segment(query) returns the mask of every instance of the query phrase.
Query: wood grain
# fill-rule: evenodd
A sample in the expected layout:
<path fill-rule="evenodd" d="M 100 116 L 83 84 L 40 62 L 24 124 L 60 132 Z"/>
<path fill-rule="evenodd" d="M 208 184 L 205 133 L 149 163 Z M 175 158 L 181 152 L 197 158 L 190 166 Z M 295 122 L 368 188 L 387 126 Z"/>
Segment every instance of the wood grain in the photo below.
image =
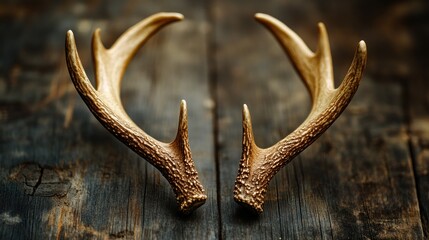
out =
<path fill-rule="evenodd" d="M 429 83 L 428 85 L 429 73 L 424 59 L 429 53 L 429 49 L 425 46 L 429 40 L 429 33 L 426 29 L 429 22 L 425 14 L 429 11 L 429 4 L 426 2 L 409 10 L 406 15 L 409 20 L 405 26 L 413 40 L 409 58 L 404 60 L 410 62 L 410 70 L 403 79 L 403 87 L 407 90 L 405 102 L 409 120 L 410 128 L 410 146 L 412 153 L 416 183 L 416 190 L 418 195 L 421 218 L 424 236 L 427 240 L 429 236 Z"/>
<path fill-rule="evenodd" d="M 244 236 L 248 237 L 296 239 L 343 239 L 347 238 L 372 239 L 422 238 L 422 228 L 406 131 L 407 124 L 401 100 L 403 96 L 401 85 L 396 82 L 378 83 L 370 71 L 366 73 L 356 97 L 338 120 L 325 134 L 275 177 L 267 192 L 264 214 L 260 217 L 250 216 L 246 209 L 239 208 L 229 197 L 232 187 L 231 183 L 236 173 L 231 166 L 238 168 L 241 127 L 240 104 L 247 103 L 252 110 L 255 138 L 258 145 L 269 146 L 276 142 L 302 122 L 310 109 L 307 93 L 281 50 L 270 37 L 252 21 L 253 12 L 264 12 L 277 17 L 297 31 L 307 43 L 318 36 L 312 36 L 310 27 L 316 15 L 322 21 L 328 20 L 326 26 L 331 34 L 335 76 L 341 79 L 344 73 L 336 71 L 338 65 L 350 62 L 353 52 L 354 42 L 348 46 L 336 36 L 342 35 L 336 27 L 330 28 L 328 17 L 316 6 L 309 4 L 301 7 L 309 12 L 299 17 L 294 11 L 299 3 L 293 2 L 272 5 L 252 3 L 244 6 L 226 1 L 216 1 L 218 11 L 213 12 L 217 24 L 216 33 L 218 86 L 217 91 L 219 131 L 218 141 L 219 151 L 222 232 L 222 237 L 235 239 Z M 343 52 L 349 49 L 348 57 L 340 56 L 334 52 L 339 49 Z M 361 37 L 357 36 L 353 41 L 359 41 Z M 371 42 L 367 42 L 371 53 Z M 234 19 L 224 17 L 234 15 Z"/>
<path fill-rule="evenodd" d="M 427 54 L 429 8 L 427 1 L 336 1 L 332 0 L 304 2 L 296 0 L 245 1 L 97 1 L 72 1 L 4 1 L 0 6 L 0 239 L 297 239 L 426 239 L 428 235 L 428 113 Z M 67 73 L 64 52 L 64 38 L 67 30 L 74 30 L 81 58 L 87 70 L 92 69 L 89 44 L 92 31 L 100 26 L 105 45 L 109 47 L 125 29 L 147 16 L 159 11 L 173 11 L 183 13 L 186 20 L 166 29 L 149 41 L 132 62 L 124 78 L 122 93 L 125 109 L 136 123 L 157 139 L 167 142 L 173 139 L 177 125 L 178 104 L 181 99 L 187 99 L 190 143 L 195 164 L 208 195 L 207 203 L 187 218 L 177 213 L 173 192 L 159 172 L 114 138 L 98 123 L 78 96 Z M 314 50 L 317 39 L 316 23 L 323 20 L 329 31 L 336 83 L 342 79 L 352 59 L 356 42 L 364 38 L 368 46 L 368 64 L 364 78 L 355 98 L 341 117 L 322 137 L 278 173 L 269 186 L 263 215 L 256 217 L 234 203 L 232 192 L 241 153 L 241 107 L 246 102 L 251 109 L 256 141 L 262 147 L 272 145 L 298 126 L 310 112 L 310 97 L 281 49 L 269 33 L 252 19 L 255 12 L 263 12 L 278 18 L 290 26 Z"/>
<path fill-rule="evenodd" d="M 27 36 L 22 37 L 26 44 L 33 46 L 26 54 L 36 58 L 32 69 L 17 60 L 14 64 L 18 69 L 16 87 L 9 90 L 10 100 L 6 95 L 2 99 L 7 111 L 2 122 L 1 167 L 2 177 L 0 197 L 2 201 L 0 213 L 8 224 L 2 226 L 0 236 L 7 239 L 40 239 L 55 238 L 76 239 L 95 238 L 99 239 L 114 238 L 135 239 L 174 236 L 185 239 L 198 239 L 217 238 L 217 210 L 212 211 L 216 200 L 216 185 L 213 156 L 212 109 L 204 104 L 210 101 L 207 76 L 206 33 L 205 15 L 198 15 L 204 6 L 195 4 L 193 10 L 181 9 L 173 1 L 144 8 L 135 1 L 109 4 L 94 2 L 87 5 L 69 3 L 51 8 L 49 3 L 33 18 L 26 19 L 43 30 L 34 27 L 33 34 L 41 37 L 33 41 Z M 152 39 L 145 47 L 124 77 L 122 95 L 126 110 L 134 121 L 163 142 L 173 140 L 177 128 L 178 104 L 182 98 L 188 100 L 189 131 L 196 167 L 201 174 L 201 180 L 208 189 L 209 200 L 206 207 L 187 217 L 179 216 L 173 194 L 168 184 L 156 170 L 122 145 L 98 123 L 77 95 L 65 70 L 64 53 L 64 34 L 69 29 L 75 30 L 77 41 L 81 43 L 89 43 L 92 31 L 97 27 L 103 28 L 103 38 L 108 46 L 128 27 L 144 17 L 171 7 L 185 14 L 188 20 Z M 59 83 L 67 85 L 64 95 L 55 97 L 36 110 L 30 104 L 52 94 L 47 91 L 60 91 Z M 80 55 L 85 66 L 91 66 L 90 44 L 79 44 Z M 30 109 L 28 115 L 8 113 L 18 109 L 10 105 L 13 100 Z M 37 51 L 54 55 L 55 59 L 50 62 L 37 58 Z M 72 108 L 73 115 L 67 128 L 63 125 L 67 114 L 66 108 Z M 46 190 L 48 184 L 65 185 L 61 188 Z M 26 50 L 25 46 L 17 46 L 17 56 Z M 27 99 L 19 96 L 28 91 Z M 22 61 L 30 61 L 26 56 L 22 56 Z M 99 16 L 92 20 L 87 16 Z"/>

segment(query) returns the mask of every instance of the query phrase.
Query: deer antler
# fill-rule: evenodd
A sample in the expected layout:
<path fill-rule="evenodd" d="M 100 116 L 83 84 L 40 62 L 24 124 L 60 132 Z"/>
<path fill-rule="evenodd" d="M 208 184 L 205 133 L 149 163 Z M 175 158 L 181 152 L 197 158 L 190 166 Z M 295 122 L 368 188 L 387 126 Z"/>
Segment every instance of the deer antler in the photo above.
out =
<path fill-rule="evenodd" d="M 344 80 L 338 88 L 334 89 L 332 62 L 327 32 L 323 24 L 319 22 L 319 38 L 318 51 L 313 54 L 299 36 L 278 20 L 268 15 L 259 13 L 255 15 L 256 19 L 269 29 L 284 49 L 304 82 L 311 96 L 313 102 L 311 111 L 308 117 L 297 129 L 274 145 L 266 149 L 259 148 L 255 143 L 253 134 L 250 114 L 246 104 L 243 108 L 243 149 L 237 178 L 235 183 L 234 196 L 235 201 L 260 213 L 263 211 L 264 195 L 270 181 L 277 172 L 297 155 L 315 141 L 339 116 L 350 102 L 358 87 L 366 62 L 367 52 L 364 40 L 359 42 L 353 61 Z"/>
<path fill-rule="evenodd" d="M 110 49 L 105 49 L 101 41 L 99 28 L 94 32 L 92 45 L 95 68 L 96 89 L 92 86 L 85 72 L 78 55 L 72 30 L 67 32 L 66 41 L 66 54 L 67 64 L 71 78 L 78 92 L 91 111 L 104 127 L 130 148 L 144 158 L 159 170 L 172 186 L 181 212 L 188 213 L 205 203 L 207 197 L 198 177 L 191 154 L 188 138 L 187 111 L 186 103 L 183 99 L 180 106 L 180 112 L 177 136 L 172 143 L 164 143 L 157 140 L 148 135 L 133 122 L 126 113 L 122 105 L 120 97 L 120 86 L 123 75 L 130 61 L 141 46 L 155 33 L 162 27 L 172 22 L 183 19 L 183 15 L 176 13 L 158 13 L 145 19 L 129 29 L 121 36 L 117 40 Z"/>

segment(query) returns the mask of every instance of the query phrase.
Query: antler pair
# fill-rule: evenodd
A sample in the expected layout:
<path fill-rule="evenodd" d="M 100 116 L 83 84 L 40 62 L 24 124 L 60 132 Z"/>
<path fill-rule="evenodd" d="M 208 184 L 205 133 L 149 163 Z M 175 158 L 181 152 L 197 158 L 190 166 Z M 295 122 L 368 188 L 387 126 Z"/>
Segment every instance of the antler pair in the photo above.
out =
<path fill-rule="evenodd" d="M 110 49 L 105 49 L 101 41 L 99 28 L 94 32 L 92 45 L 95 68 L 96 90 L 88 79 L 80 61 L 72 32 L 68 30 L 66 40 L 66 58 L 70 75 L 77 90 L 91 111 L 104 127 L 130 148 L 144 158 L 161 172 L 171 185 L 176 196 L 180 211 L 187 213 L 204 204 L 207 197 L 198 177 L 191 154 L 188 138 L 188 132 L 186 102 L 182 100 L 180 108 L 179 124 L 176 139 L 170 143 L 163 143 L 149 136 L 130 119 L 123 108 L 120 97 L 120 84 L 126 68 L 138 49 L 155 33 L 162 27 L 172 22 L 184 19 L 180 13 L 158 13 L 145 19 L 128 30 L 118 39 Z M 323 24 L 319 24 L 320 33 L 319 50 L 316 54 L 312 53 L 298 36 L 279 21 L 267 15 L 257 13 L 256 18 L 272 31 L 286 51 L 306 84 L 313 99 L 313 107 L 306 121 L 296 130 L 284 139 L 268 149 L 258 148 L 254 141 L 249 112 L 245 104 L 243 110 L 243 151 L 234 191 L 234 200 L 261 213 L 267 186 L 272 177 L 295 156 L 307 147 L 330 126 L 345 108 L 356 91 L 365 65 L 366 57 L 365 43 L 361 41 L 351 67 L 344 81 L 338 89 L 333 88 L 332 65 L 327 35 Z"/>

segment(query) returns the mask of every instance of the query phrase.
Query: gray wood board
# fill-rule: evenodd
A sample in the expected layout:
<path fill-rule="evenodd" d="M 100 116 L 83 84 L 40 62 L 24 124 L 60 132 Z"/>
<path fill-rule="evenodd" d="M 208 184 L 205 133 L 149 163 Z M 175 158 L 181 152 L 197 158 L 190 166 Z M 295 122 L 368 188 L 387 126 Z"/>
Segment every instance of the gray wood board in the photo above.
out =
<path fill-rule="evenodd" d="M 212 13 L 216 23 L 215 44 L 217 74 L 218 156 L 219 155 L 222 237 L 234 239 L 245 236 L 245 238 L 322 239 L 333 238 L 384 239 L 423 238 L 421 222 L 412 163 L 408 146 L 406 116 L 403 110 L 403 90 L 399 81 L 380 82 L 373 75 L 372 68 L 374 63 L 370 63 L 358 93 L 348 108 L 332 127 L 318 140 L 290 164 L 280 171 L 272 181 L 266 197 L 264 214 L 258 217 L 251 215 L 232 201 L 232 191 L 241 152 L 241 107 L 243 103 L 248 104 L 252 117 L 256 141 L 261 147 L 268 147 L 296 128 L 305 118 L 309 111 L 309 96 L 281 49 L 267 31 L 251 18 L 255 12 L 269 13 L 283 21 L 298 33 L 313 50 L 317 37 L 316 21 L 326 22 L 333 52 L 335 76 L 338 85 L 350 64 L 357 42 L 364 36 L 359 36 L 359 28 L 346 31 L 334 27 L 347 25 L 347 19 L 335 26 L 329 14 L 315 4 L 302 5 L 295 1 L 272 4 L 252 2 L 244 5 L 237 2 L 217 1 Z M 296 9 L 306 9 L 308 13 L 301 15 L 297 14 Z M 372 49 L 369 41 L 370 62 Z M 354 30 L 354 34 L 342 36 Z"/>
<path fill-rule="evenodd" d="M 9 40 L 5 42 L 18 50 L 10 55 L 16 59 L 3 76 L 5 84 L 2 92 L 1 165 L 2 180 L 0 190 L 2 224 L 0 230 L 0 238 L 12 239 L 81 238 L 150 238 L 213 239 L 218 237 L 214 149 L 212 125 L 212 106 L 208 84 L 207 67 L 207 21 L 204 14 L 199 13 L 205 9 L 204 3 L 193 4 L 192 9 L 173 2 L 150 4 L 147 8 L 135 1 L 106 3 L 94 2 L 87 5 L 71 2 L 56 6 L 46 3 L 39 9 L 27 9 L 34 14 L 26 17 L 18 28 L 28 27 L 32 33 L 17 29 L 18 41 Z M 80 56 L 91 79 L 93 78 L 90 49 L 92 32 L 98 27 L 102 28 L 102 38 L 105 45 L 109 47 L 123 31 L 150 14 L 168 10 L 183 12 L 188 20 L 168 26 L 150 40 L 130 65 L 122 85 L 122 99 L 127 112 L 136 123 L 157 139 L 168 142 L 176 136 L 180 99 L 187 99 L 188 106 L 190 142 L 196 166 L 209 196 L 206 205 L 190 216 L 178 215 L 174 194 L 167 182 L 156 169 L 152 167 L 108 133 L 91 114 L 72 86 L 65 64 L 64 53 L 65 32 L 68 28 L 74 31 Z M 1 35 L 7 35 L 8 28 L 4 27 Z"/>
<path fill-rule="evenodd" d="M 0 239 L 139 239 L 143 238 L 184 239 L 423 239 L 428 237 L 429 168 L 428 93 L 426 66 L 429 6 L 425 1 L 338 2 L 333 0 L 304 2 L 300 1 L 179 1 L 145 2 L 132 1 L 40 2 L 17 1 L 0 3 Z M 65 31 L 74 30 L 80 56 L 90 79 L 93 79 L 90 44 L 92 32 L 101 27 L 103 43 L 108 47 L 125 30 L 145 17 L 160 11 L 182 12 L 187 20 L 166 27 L 148 42 L 131 63 L 124 77 L 121 93 L 125 108 L 133 120 L 149 134 L 162 141 L 171 141 L 176 133 L 180 99 L 187 99 L 188 107 L 190 143 L 197 170 L 209 197 L 206 204 L 188 217 L 178 214 L 173 192 L 167 182 L 157 170 L 108 133 L 92 115 L 76 92 L 70 80 L 64 58 Z M 330 37 L 336 84 L 341 82 L 351 62 L 357 42 L 362 38 L 367 42 L 369 54 L 366 72 L 356 96 L 343 114 L 325 134 L 277 174 L 270 184 L 262 216 L 254 216 L 233 202 L 233 188 L 241 154 L 242 104 L 248 104 L 252 117 L 257 145 L 269 147 L 295 129 L 310 112 L 310 98 L 304 86 L 277 42 L 252 16 L 257 12 L 269 13 L 284 22 L 301 36 L 311 49 L 315 50 L 317 39 L 317 22 L 324 21 Z"/>
<path fill-rule="evenodd" d="M 425 2 L 419 6 L 419 10 L 406 14 L 408 20 L 405 25 L 409 35 L 412 36 L 412 43 L 409 50 L 409 55 L 402 60 L 410 64 L 407 74 L 402 78 L 404 87 L 407 91 L 405 101 L 407 106 L 410 129 L 410 146 L 412 151 L 414 164 L 414 172 L 416 180 L 416 184 L 420 207 L 421 219 L 423 226 L 424 235 L 426 239 L 429 237 L 429 80 L 429 73 L 427 69 L 427 62 L 426 58 L 429 54 L 429 48 L 426 47 L 429 40 L 429 33 L 427 25 L 429 21 L 426 16 L 429 8 L 429 3 Z"/>

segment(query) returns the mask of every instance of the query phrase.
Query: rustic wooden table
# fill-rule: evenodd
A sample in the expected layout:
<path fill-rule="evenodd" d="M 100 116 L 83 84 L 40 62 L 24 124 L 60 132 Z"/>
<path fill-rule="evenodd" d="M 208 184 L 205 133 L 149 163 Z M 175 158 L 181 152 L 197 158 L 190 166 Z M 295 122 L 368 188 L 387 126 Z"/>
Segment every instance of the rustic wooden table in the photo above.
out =
<path fill-rule="evenodd" d="M 325 0 L 303 2 L 298 0 L 246 1 L 213 0 L 209 1 L 110 1 L 4 1 L 0 2 L 0 239 L 173 239 L 428 239 L 429 195 L 429 74 L 427 59 L 429 52 L 429 3 L 425 1 L 345 1 Z M 90 113 L 72 85 L 65 63 L 64 49 L 65 33 L 69 28 L 74 31 L 80 55 L 91 79 L 93 78 L 90 47 L 91 35 L 95 28 L 101 28 L 103 41 L 108 46 L 127 28 L 151 14 L 160 11 L 182 12 L 187 20 L 167 27 L 149 41 L 132 62 L 124 78 L 122 96 L 126 110 L 136 123 L 153 136 L 164 141 L 171 141 L 175 135 L 180 99 L 188 101 L 190 142 L 196 166 L 209 197 L 205 205 L 189 216 L 178 215 L 173 191 L 159 172 L 107 132 Z M 259 24 L 252 19 L 255 12 L 265 12 L 278 18 L 294 29 L 314 50 L 317 38 L 317 22 L 324 21 L 330 36 L 336 82 L 340 82 L 351 62 L 357 42 L 363 38 L 368 44 L 368 66 L 357 94 L 345 112 L 325 134 L 276 175 L 269 187 L 263 214 L 259 216 L 249 214 L 232 200 L 232 191 L 241 153 L 241 107 L 244 102 L 251 108 L 257 144 L 266 147 L 281 139 L 300 124 L 309 112 L 310 97 L 285 55 L 272 36 Z"/>

